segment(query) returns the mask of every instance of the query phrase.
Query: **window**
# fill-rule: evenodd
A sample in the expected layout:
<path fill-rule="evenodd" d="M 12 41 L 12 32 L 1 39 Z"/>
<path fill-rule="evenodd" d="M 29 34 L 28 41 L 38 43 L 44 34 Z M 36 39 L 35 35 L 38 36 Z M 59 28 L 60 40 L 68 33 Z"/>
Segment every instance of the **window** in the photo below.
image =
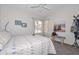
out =
<path fill-rule="evenodd" d="M 39 21 L 35 21 L 35 33 L 42 33 L 42 21 L 41 21 L 37 20 Z"/>

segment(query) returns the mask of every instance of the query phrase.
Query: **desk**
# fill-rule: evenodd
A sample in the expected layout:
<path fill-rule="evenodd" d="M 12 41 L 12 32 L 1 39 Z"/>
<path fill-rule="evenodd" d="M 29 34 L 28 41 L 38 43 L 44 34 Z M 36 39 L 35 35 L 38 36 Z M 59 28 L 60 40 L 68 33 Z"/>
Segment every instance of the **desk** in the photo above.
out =
<path fill-rule="evenodd" d="M 59 36 L 52 36 L 52 40 L 54 44 L 55 38 L 57 38 L 61 39 L 61 46 L 64 46 L 64 41 L 65 37 Z"/>

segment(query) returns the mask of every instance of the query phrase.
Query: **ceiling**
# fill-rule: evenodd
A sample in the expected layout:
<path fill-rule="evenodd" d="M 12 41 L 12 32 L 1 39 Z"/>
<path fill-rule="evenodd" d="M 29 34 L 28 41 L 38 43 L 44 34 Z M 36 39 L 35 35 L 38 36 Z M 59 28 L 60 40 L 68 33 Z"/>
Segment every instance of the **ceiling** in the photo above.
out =
<path fill-rule="evenodd" d="M 62 5 L 56 4 L 46 4 L 46 7 L 50 10 L 47 10 L 43 8 L 39 7 L 41 8 L 30 8 L 33 6 L 38 6 L 40 4 L 6 4 L 8 5 L 5 4 L 4 6 L 9 6 L 9 7 L 17 9 L 23 11 L 33 17 L 40 19 L 44 19 L 49 16 L 50 13 L 54 12 L 57 8 L 61 6 Z"/>
<path fill-rule="evenodd" d="M 70 6 L 69 9 L 72 6 L 72 7 L 77 7 L 77 6 L 79 7 L 79 5 L 76 5 L 76 4 L 71 4 L 71 5 L 70 4 L 64 4 L 62 5 L 62 4 L 46 4 L 46 6 L 49 10 L 46 10 L 46 9 L 40 7 L 40 8 L 31 8 L 32 6 L 38 6 L 39 4 L 2 4 L 3 7 L 5 8 L 5 7 L 8 7 L 8 9 L 18 10 L 23 12 L 31 16 L 31 17 L 37 18 L 37 19 L 44 20 L 44 19 L 47 19 L 51 14 L 53 14 L 53 12 L 56 12 L 56 9 L 58 11 L 59 9 L 64 8 L 66 6 L 67 7 Z M 6 6 L 4 7 L 4 6 Z M 0 5 L 1 6 L 1 5 Z"/>

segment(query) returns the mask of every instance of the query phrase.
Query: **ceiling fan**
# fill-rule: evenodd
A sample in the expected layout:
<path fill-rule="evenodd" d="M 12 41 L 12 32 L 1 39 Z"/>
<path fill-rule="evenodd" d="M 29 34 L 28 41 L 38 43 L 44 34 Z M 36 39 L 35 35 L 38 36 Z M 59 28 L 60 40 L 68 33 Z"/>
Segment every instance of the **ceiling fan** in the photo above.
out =
<path fill-rule="evenodd" d="M 47 10 L 51 10 L 47 7 L 47 4 L 40 4 L 36 6 L 31 6 L 31 8 L 42 8 Z"/>

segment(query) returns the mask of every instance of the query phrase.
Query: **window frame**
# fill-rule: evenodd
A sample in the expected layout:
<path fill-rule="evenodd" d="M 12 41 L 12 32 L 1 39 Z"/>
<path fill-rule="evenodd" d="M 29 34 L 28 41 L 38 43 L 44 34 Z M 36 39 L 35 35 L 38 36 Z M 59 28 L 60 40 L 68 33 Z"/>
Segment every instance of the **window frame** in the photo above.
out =
<path fill-rule="evenodd" d="M 43 21 L 39 20 L 35 20 L 34 24 L 35 28 L 34 33 L 35 31 L 35 34 L 40 34 L 44 32 L 42 30 L 43 26 Z M 42 23 L 39 23 L 40 22 Z M 40 27 L 39 28 L 39 26 L 40 26 Z M 36 32 L 36 31 L 37 31 L 38 32 Z"/>

